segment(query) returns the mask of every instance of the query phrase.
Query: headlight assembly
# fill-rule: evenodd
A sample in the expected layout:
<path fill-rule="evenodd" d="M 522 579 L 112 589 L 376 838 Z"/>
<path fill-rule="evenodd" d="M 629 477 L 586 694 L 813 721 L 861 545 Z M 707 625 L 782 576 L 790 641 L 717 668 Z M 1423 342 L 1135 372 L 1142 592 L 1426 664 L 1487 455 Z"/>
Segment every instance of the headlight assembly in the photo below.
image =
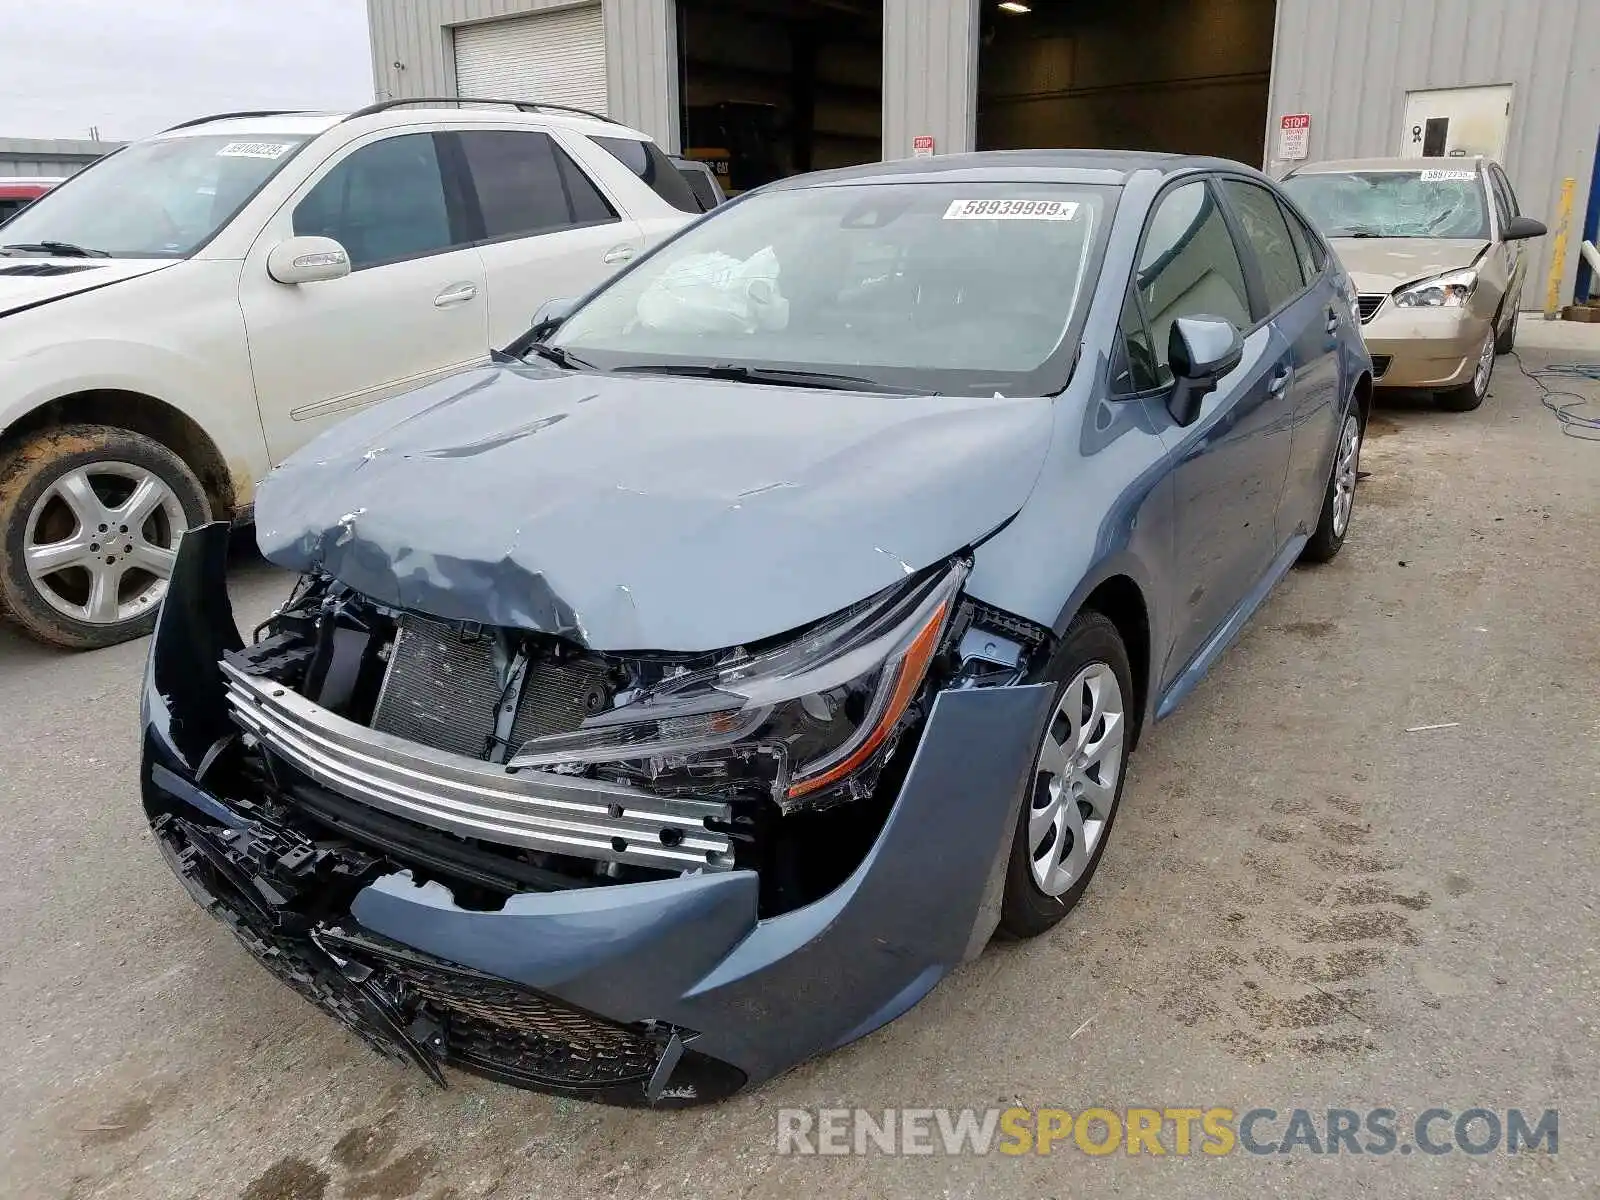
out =
<path fill-rule="evenodd" d="M 1475 289 L 1478 277 L 1474 269 L 1469 268 L 1445 273 L 1407 285 L 1393 293 L 1396 306 L 1418 308 L 1463 307 Z"/>
<path fill-rule="evenodd" d="M 835 789 L 852 787 L 863 767 L 878 761 L 919 691 L 957 605 L 956 599 L 971 564 L 960 559 L 902 589 L 846 611 L 774 649 L 753 655 L 738 653 L 705 670 L 673 676 L 615 708 L 587 719 L 576 732 L 538 737 L 526 742 L 507 764 L 512 769 L 577 770 L 609 764 L 622 774 L 691 788 L 762 783 L 782 807 L 804 804 Z"/>

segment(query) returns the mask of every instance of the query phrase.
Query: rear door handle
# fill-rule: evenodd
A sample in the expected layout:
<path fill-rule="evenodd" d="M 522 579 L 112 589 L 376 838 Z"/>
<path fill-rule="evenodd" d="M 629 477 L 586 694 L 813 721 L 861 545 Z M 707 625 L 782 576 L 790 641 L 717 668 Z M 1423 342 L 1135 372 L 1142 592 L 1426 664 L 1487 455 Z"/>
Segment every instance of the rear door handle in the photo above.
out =
<path fill-rule="evenodd" d="M 636 247 L 626 244 L 622 244 L 612 247 L 602 255 L 602 262 L 607 265 L 616 265 L 629 262 L 636 252 Z"/>
<path fill-rule="evenodd" d="M 1326 325 L 1326 331 L 1332 333 L 1337 332 L 1339 321 L 1339 317 L 1337 309 L 1330 306 L 1327 312 Z"/>
<path fill-rule="evenodd" d="M 449 286 L 437 294 L 433 301 L 434 306 L 441 308 L 470 301 L 477 296 L 477 287 L 471 283 L 458 283 Z"/>
<path fill-rule="evenodd" d="M 1282 396 L 1287 388 L 1292 376 L 1292 367 L 1287 364 L 1280 364 L 1274 371 L 1268 382 L 1268 396 L 1275 399 Z"/>

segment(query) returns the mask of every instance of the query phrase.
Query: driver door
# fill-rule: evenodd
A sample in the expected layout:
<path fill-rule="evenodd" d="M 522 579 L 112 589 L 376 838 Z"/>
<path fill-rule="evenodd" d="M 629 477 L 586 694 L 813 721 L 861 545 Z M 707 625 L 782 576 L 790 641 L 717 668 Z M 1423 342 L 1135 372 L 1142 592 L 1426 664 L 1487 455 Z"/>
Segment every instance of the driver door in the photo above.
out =
<path fill-rule="evenodd" d="M 1204 400 L 1198 420 L 1186 427 L 1179 426 L 1161 409 L 1162 435 L 1170 453 L 1176 515 L 1173 578 L 1173 641 L 1163 675 L 1164 687 L 1211 642 L 1270 567 L 1277 549 L 1276 516 L 1289 460 L 1292 422 L 1288 393 L 1293 372 L 1291 347 L 1272 322 L 1254 320 L 1247 275 L 1212 183 L 1193 178 L 1171 188 L 1156 201 L 1145 234 L 1133 285 L 1149 336 L 1148 351 L 1158 383 L 1170 387 L 1169 336 L 1175 320 L 1187 316 L 1223 317 L 1239 328 L 1244 340 L 1242 360 Z"/>
<path fill-rule="evenodd" d="M 244 264 L 240 289 L 258 405 L 272 460 L 280 461 L 326 427 L 356 410 L 487 360 L 489 346 L 485 271 L 478 250 L 468 243 L 467 225 L 434 133 L 378 134 L 355 144 L 314 172 L 259 236 Z M 341 279 L 297 285 L 278 284 L 267 274 L 266 256 L 277 243 L 296 235 L 325 235 L 343 244 L 351 260 L 351 274 Z"/>

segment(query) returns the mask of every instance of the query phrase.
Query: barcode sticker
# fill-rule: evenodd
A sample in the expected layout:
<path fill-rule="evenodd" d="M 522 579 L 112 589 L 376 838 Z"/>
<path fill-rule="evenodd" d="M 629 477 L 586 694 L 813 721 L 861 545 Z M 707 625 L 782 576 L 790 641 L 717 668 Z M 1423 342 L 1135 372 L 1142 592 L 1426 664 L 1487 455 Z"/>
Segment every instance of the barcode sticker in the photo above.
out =
<path fill-rule="evenodd" d="M 944 215 L 945 220 L 977 219 L 1070 221 L 1074 219 L 1080 206 L 1076 201 L 991 199 L 987 200 L 958 200 L 951 203 Z"/>
<path fill-rule="evenodd" d="M 263 142 L 247 142 L 242 141 L 228 143 L 216 152 L 219 157 L 243 157 L 276 160 L 291 148 L 292 144 Z"/>
<path fill-rule="evenodd" d="M 1468 170 L 1434 169 L 1426 169 L 1421 172 L 1421 180 L 1425 182 L 1452 181 L 1463 181 L 1475 179 L 1475 172 Z"/>

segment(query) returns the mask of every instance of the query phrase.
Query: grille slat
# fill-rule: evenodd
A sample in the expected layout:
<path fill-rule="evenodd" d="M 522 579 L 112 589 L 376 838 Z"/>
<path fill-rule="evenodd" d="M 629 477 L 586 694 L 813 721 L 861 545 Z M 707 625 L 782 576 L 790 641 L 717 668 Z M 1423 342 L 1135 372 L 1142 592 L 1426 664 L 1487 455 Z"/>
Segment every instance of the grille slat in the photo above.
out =
<path fill-rule="evenodd" d="M 1378 295 L 1359 295 L 1358 300 L 1358 308 L 1360 320 L 1364 323 L 1371 320 L 1382 306 L 1387 297 L 1380 294 Z"/>

